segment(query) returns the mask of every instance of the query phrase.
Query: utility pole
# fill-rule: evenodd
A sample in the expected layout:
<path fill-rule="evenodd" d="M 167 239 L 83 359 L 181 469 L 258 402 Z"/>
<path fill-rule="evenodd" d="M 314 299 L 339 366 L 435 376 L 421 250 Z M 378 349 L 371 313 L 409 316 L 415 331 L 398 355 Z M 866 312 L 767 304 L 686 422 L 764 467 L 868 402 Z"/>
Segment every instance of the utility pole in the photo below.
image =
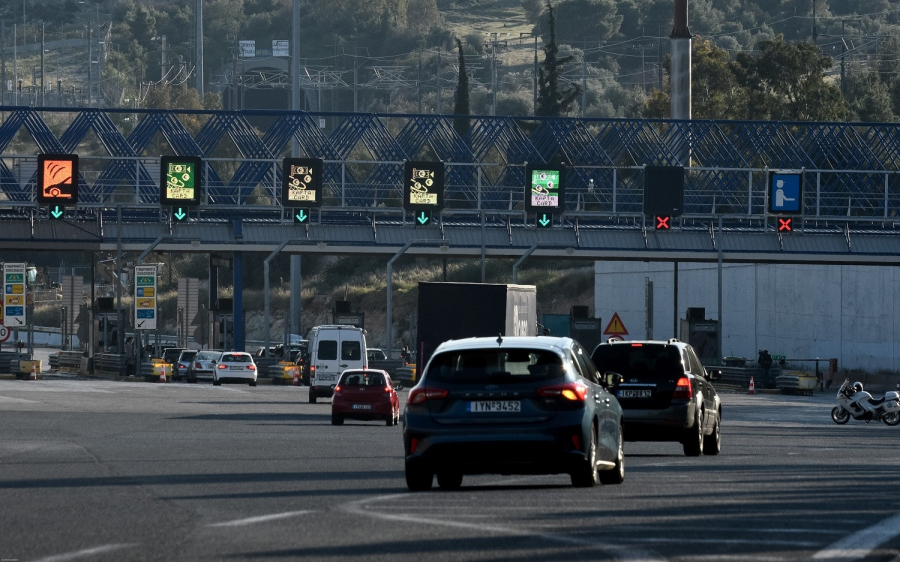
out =
<path fill-rule="evenodd" d="M 41 69 L 40 76 L 41 89 L 40 102 L 40 106 L 43 107 L 45 106 L 45 66 L 44 55 L 45 47 L 44 24 L 41 24 L 41 44 L 40 65 Z"/>
<path fill-rule="evenodd" d="M 817 4 L 816 0 L 813 0 L 813 10 L 812 33 L 812 40 L 815 45 L 817 45 L 817 39 L 818 35 L 817 26 Z"/>
<path fill-rule="evenodd" d="M 499 43 L 498 39 L 499 33 L 495 32 L 491 32 L 487 34 L 492 37 L 488 44 L 491 48 L 491 86 L 490 109 L 490 115 L 495 115 L 496 106 L 497 74 L 496 48 Z"/>
<path fill-rule="evenodd" d="M 436 78 L 437 103 L 436 106 L 436 112 L 439 116 L 442 114 L 441 83 L 441 67 L 442 63 L 441 58 L 441 52 L 442 48 L 440 46 L 438 49 L 437 61 Z"/>
<path fill-rule="evenodd" d="M 90 107 L 92 102 L 92 90 L 93 86 L 92 71 L 93 60 L 92 59 L 92 23 L 89 22 L 88 27 L 87 49 L 88 55 L 87 99 L 86 107 Z"/>
<path fill-rule="evenodd" d="M 422 115 L 422 102 L 421 87 L 422 69 L 421 50 L 418 55 L 418 63 L 417 86 L 417 113 Z"/>
<path fill-rule="evenodd" d="M 538 36 L 536 32 L 534 35 L 534 59 L 533 82 L 533 115 L 536 110 L 537 106 L 538 88 Z"/>
<path fill-rule="evenodd" d="M 204 89 L 203 41 L 203 19 L 202 0 L 197 0 L 197 35 L 196 56 L 197 60 L 196 67 L 196 82 L 199 99 L 202 103 L 205 94 Z"/>
<path fill-rule="evenodd" d="M 587 99 L 586 70 L 586 53 L 585 55 L 586 46 L 583 42 L 582 69 L 582 88 L 581 111 L 581 118 L 585 117 Z"/>
<path fill-rule="evenodd" d="M 840 82 L 840 86 L 842 97 L 845 95 L 845 59 L 847 48 L 846 49 L 845 26 L 845 22 L 846 21 L 842 20 L 841 48 Z"/>

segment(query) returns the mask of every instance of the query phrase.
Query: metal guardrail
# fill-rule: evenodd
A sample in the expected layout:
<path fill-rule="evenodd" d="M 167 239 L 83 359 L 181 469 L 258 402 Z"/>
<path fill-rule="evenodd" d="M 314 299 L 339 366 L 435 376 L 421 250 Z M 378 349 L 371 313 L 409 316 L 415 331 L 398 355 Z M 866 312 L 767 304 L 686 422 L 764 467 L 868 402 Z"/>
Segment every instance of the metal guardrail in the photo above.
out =
<path fill-rule="evenodd" d="M 79 351 L 59 351 L 58 368 L 61 370 L 79 371 L 81 367 L 81 360 L 83 356 L 83 352 Z"/>
<path fill-rule="evenodd" d="M 94 366 L 95 372 L 105 374 L 124 375 L 126 366 L 126 354 L 99 354 L 95 356 L 95 362 Z"/>

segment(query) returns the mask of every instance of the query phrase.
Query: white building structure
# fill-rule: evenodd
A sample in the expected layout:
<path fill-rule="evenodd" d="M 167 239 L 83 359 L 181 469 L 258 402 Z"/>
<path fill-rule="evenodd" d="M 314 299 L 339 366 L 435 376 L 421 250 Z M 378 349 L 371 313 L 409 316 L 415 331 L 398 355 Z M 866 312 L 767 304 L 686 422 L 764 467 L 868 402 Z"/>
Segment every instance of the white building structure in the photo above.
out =
<path fill-rule="evenodd" d="M 900 290 L 900 270 L 892 267 L 799 265 L 787 264 L 722 264 L 722 283 L 721 346 L 723 356 L 745 357 L 754 364 L 760 349 L 792 359 L 838 358 L 840 368 L 860 368 L 872 372 L 882 369 L 900 371 L 900 306 L 896 303 Z M 645 339 L 649 327 L 654 340 L 677 337 L 674 311 L 674 264 L 660 262 L 595 262 L 595 314 L 605 326 L 616 312 L 629 333 L 624 339 Z M 704 307 L 707 319 L 718 320 L 718 265 L 714 263 L 678 263 L 678 327 L 688 307 Z M 647 315 L 647 281 L 652 282 L 652 320 Z"/>

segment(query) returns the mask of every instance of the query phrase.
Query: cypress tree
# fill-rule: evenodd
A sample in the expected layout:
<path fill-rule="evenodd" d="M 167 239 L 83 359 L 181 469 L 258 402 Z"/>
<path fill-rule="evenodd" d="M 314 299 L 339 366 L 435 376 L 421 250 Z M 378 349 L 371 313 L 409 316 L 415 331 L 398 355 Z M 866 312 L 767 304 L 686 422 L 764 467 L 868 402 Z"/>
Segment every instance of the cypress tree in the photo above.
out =
<path fill-rule="evenodd" d="M 573 83 L 566 91 L 560 91 L 559 80 L 564 71 L 563 66 L 574 58 L 573 56 L 558 58 L 558 46 L 556 42 L 555 25 L 555 15 L 550 0 L 547 0 L 547 8 L 549 19 L 549 28 L 550 40 L 543 48 L 545 58 L 539 69 L 538 96 L 538 105 L 535 109 L 535 115 L 557 117 L 565 115 L 572 104 L 581 93 L 581 87 Z"/>
<path fill-rule="evenodd" d="M 456 41 L 458 50 L 459 66 L 458 84 L 455 95 L 454 116 L 455 114 L 453 127 L 462 138 L 470 127 L 470 121 L 468 117 L 470 113 L 470 103 L 468 81 L 465 64 L 462 42 L 457 37 Z"/>

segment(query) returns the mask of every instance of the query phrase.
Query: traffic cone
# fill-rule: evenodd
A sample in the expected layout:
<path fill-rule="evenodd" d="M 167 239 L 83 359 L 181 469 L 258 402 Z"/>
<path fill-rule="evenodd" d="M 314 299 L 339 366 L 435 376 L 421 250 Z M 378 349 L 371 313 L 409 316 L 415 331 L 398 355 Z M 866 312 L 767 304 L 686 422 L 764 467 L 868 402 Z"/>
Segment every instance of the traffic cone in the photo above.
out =
<path fill-rule="evenodd" d="M 162 383 L 167 383 L 166 370 L 165 366 L 161 366 L 163 367 L 160 367 L 160 373 L 159 382 Z"/>
<path fill-rule="evenodd" d="M 36 366 L 34 362 L 32 362 L 31 369 L 30 379 L 28 380 L 37 380 Z"/>
<path fill-rule="evenodd" d="M 293 383 L 292 381 L 293 386 L 299 386 L 299 369 L 295 367 L 293 370 Z"/>
<path fill-rule="evenodd" d="M 751 395 L 755 394 L 755 386 L 754 379 L 751 375 L 751 378 L 749 384 L 749 389 L 748 394 L 752 394 Z"/>

